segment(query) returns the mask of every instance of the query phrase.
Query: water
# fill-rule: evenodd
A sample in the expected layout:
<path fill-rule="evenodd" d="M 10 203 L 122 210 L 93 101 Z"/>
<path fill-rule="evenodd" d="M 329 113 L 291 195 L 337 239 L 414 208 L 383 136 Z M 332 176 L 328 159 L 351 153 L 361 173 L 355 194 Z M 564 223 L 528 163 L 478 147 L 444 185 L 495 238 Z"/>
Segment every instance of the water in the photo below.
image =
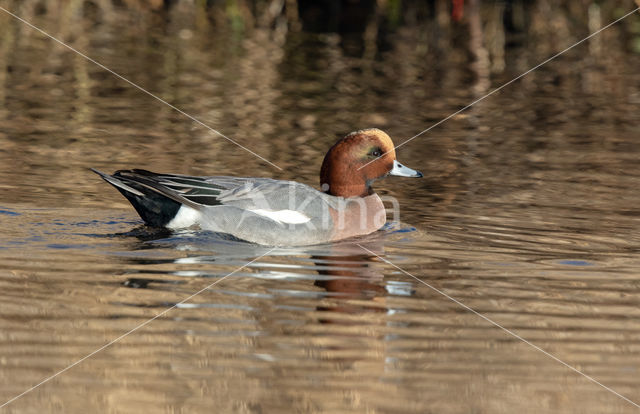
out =
<path fill-rule="evenodd" d="M 425 173 L 424 180 L 387 179 L 375 186 L 379 193 L 396 197 L 402 205 L 400 220 L 365 238 L 328 245 L 273 250 L 196 230 L 171 233 L 145 227 L 124 198 L 88 170 L 139 167 L 161 172 L 263 176 L 292 179 L 315 185 L 322 157 L 338 136 L 362 127 L 381 126 L 399 143 L 521 73 L 619 15 L 608 2 L 571 21 L 566 11 L 541 1 L 524 10 L 528 22 L 522 33 L 508 33 L 501 58 L 495 26 L 483 26 L 491 68 L 471 63 L 463 26 L 429 17 L 389 30 L 380 27 L 378 36 L 295 31 L 296 24 L 255 27 L 181 2 L 163 11 L 106 3 L 40 9 L 35 2 L 7 2 L 3 5 L 283 168 L 277 170 L 0 12 L 0 403 L 5 402 L 171 307 L 166 313 L 3 408 L 7 412 L 417 412 L 449 413 L 574 412 L 627 413 L 636 407 L 440 294 L 439 290 L 633 401 L 640 402 L 639 163 L 640 56 L 634 50 L 640 16 L 635 15 L 397 150 L 400 161 Z M 484 17 L 501 13 L 500 4 L 487 3 L 481 10 Z"/>

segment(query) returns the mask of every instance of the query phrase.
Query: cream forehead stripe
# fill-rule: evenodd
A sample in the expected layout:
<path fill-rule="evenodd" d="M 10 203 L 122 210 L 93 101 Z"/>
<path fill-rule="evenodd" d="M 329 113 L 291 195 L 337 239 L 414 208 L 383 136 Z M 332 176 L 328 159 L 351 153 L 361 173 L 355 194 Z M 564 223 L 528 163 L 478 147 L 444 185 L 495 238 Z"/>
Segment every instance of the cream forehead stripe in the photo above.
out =
<path fill-rule="evenodd" d="M 256 214 L 267 217 L 271 219 L 282 223 L 293 224 L 298 224 L 305 223 L 310 221 L 310 217 L 306 216 L 306 215 L 296 211 L 287 209 L 283 210 L 274 211 L 261 209 L 257 209 L 253 210 L 248 210 Z"/>

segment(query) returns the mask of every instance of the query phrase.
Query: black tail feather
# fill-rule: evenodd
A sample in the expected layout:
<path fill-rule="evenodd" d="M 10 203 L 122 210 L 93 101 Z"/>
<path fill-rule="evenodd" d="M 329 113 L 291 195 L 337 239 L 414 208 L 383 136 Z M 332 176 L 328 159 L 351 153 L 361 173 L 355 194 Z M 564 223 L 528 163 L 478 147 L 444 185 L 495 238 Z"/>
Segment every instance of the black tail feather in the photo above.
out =
<path fill-rule="evenodd" d="M 143 176 L 153 174 L 146 171 L 142 172 L 141 170 L 128 171 L 123 170 L 111 175 L 106 174 L 94 169 L 91 169 L 106 181 L 111 184 L 128 199 L 143 220 L 149 225 L 157 227 L 164 227 L 174 218 L 183 204 L 191 204 L 188 200 L 182 201 L 178 194 L 172 194 L 166 189 Z"/>

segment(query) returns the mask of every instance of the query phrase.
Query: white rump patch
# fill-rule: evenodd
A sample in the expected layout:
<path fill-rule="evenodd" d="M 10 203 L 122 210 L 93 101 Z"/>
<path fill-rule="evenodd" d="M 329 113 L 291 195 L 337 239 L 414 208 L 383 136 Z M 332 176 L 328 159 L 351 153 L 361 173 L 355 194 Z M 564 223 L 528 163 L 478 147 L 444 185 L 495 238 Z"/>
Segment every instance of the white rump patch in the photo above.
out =
<path fill-rule="evenodd" d="M 267 217 L 273 220 L 281 223 L 292 224 L 298 224 L 305 223 L 310 221 L 310 217 L 297 211 L 287 209 L 285 210 L 272 211 L 272 210 L 257 209 L 255 210 L 248 210 L 259 215 Z"/>
<path fill-rule="evenodd" d="M 197 220 L 200 214 L 201 213 L 194 209 L 193 208 L 182 205 L 178 211 L 176 215 L 165 227 L 172 229 L 177 229 L 189 227 L 197 223 Z"/>

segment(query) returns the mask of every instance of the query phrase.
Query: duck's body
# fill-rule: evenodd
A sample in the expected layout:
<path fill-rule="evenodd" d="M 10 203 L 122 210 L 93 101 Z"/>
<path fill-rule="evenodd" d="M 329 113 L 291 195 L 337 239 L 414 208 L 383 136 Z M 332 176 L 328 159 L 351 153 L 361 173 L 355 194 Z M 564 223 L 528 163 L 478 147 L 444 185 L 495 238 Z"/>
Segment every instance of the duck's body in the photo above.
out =
<path fill-rule="evenodd" d="M 381 200 L 371 189 L 372 181 L 390 174 L 418 177 L 422 175 L 397 163 L 390 138 L 381 130 L 369 129 L 349 134 L 330 149 L 323 163 L 321 181 L 325 193 L 301 183 L 263 178 L 245 178 L 221 176 L 202 177 L 172 174 L 158 174 L 143 170 L 122 170 L 110 175 L 93 170 L 113 185 L 129 200 L 145 222 L 149 225 L 174 229 L 190 227 L 196 225 L 203 229 L 230 234 L 240 239 L 264 245 L 304 245 L 328 242 L 371 233 L 383 226 L 386 220 L 385 209 Z"/>

